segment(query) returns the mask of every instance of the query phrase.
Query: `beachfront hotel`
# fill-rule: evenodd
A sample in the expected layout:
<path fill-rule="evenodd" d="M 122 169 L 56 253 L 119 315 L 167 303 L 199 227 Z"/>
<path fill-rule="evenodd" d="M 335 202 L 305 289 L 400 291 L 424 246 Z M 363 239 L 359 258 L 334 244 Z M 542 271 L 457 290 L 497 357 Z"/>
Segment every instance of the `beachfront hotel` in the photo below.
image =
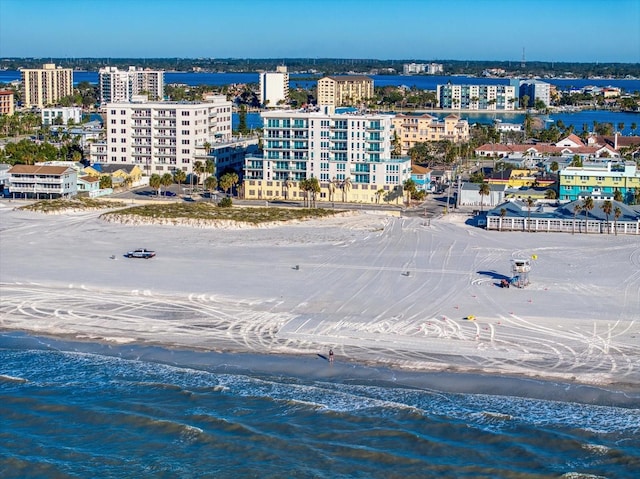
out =
<path fill-rule="evenodd" d="M 401 154 L 407 154 L 407 151 L 419 143 L 447 140 L 454 142 L 454 143 L 465 142 L 469 140 L 469 125 L 467 120 L 462 120 L 458 115 L 450 114 L 442 120 L 428 114 L 414 115 L 396 114 L 392 121 L 394 131 L 400 143 Z"/>
<path fill-rule="evenodd" d="M 139 165 L 146 175 L 170 173 L 180 168 L 188 174 L 193 172 L 194 157 L 206 144 L 228 141 L 232 133 L 232 103 L 220 94 L 210 102 L 131 102 L 109 103 L 104 106 L 106 142 L 91 144 L 91 163 L 112 164 L 132 164 Z"/>
<path fill-rule="evenodd" d="M 133 101 L 136 95 L 146 95 L 149 100 L 156 101 L 161 101 L 164 97 L 164 72 L 139 68 L 130 66 L 128 70 L 122 71 L 115 67 L 107 67 L 99 69 L 99 98 L 101 104 Z"/>
<path fill-rule="evenodd" d="M 372 78 L 362 75 L 344 75 L 342 76 L 327 76 L 318 80 L 317 89 L 317 105 L 324 106 L 341 107 L 358 105 L 374 97 L 374 86 Z"/>
<path fill-rule="evenodd" d="M 58 198 L 66 198 L 76 196 L 77 192 L 77 172 L 74 168 L 67 166 L 53 166 L 40 164 L 32 165 L 28 165 L 16 164 L 8 171 L 9 177 L 9 192 L 13 198 L 51 199 Z"/>
<path fill-rule="evenodd" d="M 287 102 L 289 97 L 289 75 L 286 66 L 278 66 L 275 72 L 264 72 L 260 73 L 259 81 L 260 97 L 261 104 L 270 108 L 275 108 Z"/>
<path fill-rule="evenodd" d="M 445 109 L 478 110 L 498 110 L 511 111 L 517 109 L 517 96 L 518 94 L 516 85 L 456 85 L 448 83 L 443 85 L 437 85 L 437 98 L 439 107 Z"/>
<path fill-rule="evenodd" d="M 318 201 L 344 201 L 365 203 L 402 202 L 402 184 L 411 177 L 411 162 L 409 158 L 391 158 L 392 121 L 390 115 L 337 112 L 330 108 L 311 110 L 262 112 L 264 128 L 263 133 L 263 155 L 246 157 L 244 172 L 244 197 L 248 199 L 302 199 L 304 194 L 299 187 L 299 182 L 304 179 L 317 178 L 321 188 Z"/>
<path fill-rule="evenodd" d="M 571 201 L 580 200 L 589 196 L 595 199 L 613 200 L 616 190 L 620 192 L 625 203 L 630 203 L 636 192 L 640 190 L 640 174 L 634 161 L 608 161 L 602 162 L 585 164 L 581 167 L 567 167 L 559 171 L 559 201 Z"/>
<path fill-rule="evenodd" d="M 42 108 L 48 105 L 55 105 L 60 99 L 73 93 L 73 70 L 69 68 L 56 67 L 56 64 L 44 64 L 42 69 L 21 69 L 23 92 L 23 106 L 28 108 L 33 107 Z"/>

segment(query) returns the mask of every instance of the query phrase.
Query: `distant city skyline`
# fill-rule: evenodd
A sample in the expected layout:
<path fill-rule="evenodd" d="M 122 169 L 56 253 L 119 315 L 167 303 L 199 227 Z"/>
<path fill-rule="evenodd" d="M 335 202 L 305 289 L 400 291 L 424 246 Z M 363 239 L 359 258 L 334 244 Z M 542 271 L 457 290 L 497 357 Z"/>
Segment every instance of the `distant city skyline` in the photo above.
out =
<path fill-rule="evenodd" d="M 640 63 L 640 1 L 633 0 L 462 0 L 447 2 L 431 0 L 240 0 L 235 2 L 211 0 L 0 0 L 0 57 L 115 58 L 327 58 L 422 60 L 469 60 L 522 61 L 523 53 L 527 61 Z"/>

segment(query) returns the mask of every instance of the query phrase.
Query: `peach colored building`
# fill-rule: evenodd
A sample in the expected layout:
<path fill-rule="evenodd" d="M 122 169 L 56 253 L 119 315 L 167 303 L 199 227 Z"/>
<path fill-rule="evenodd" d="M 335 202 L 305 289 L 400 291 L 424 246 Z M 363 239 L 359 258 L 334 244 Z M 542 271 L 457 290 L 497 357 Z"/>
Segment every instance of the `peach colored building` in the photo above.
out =
<path fill-rule="evenodd" d="M 400 142 L 401 150 L 401 154 L 407 154 L 408 150 L 419 143 L 447 140 L 451 141 L 455 143 L 461 142 L 465 142 L 469 140 L 469 125 L 467 120 L 460 119 L 457 115 L 451 114 L 441 120 L 429 114 L 413 115 L 397 114 L 392 121 L 395 134 Z"/>
<path fill-rule="evenodd" d="M 9 90 L 0 90 L 0 115 L 13 115 L 14 111 L 14 93 Z"/>
<path fill-rule="evenodd" d="M 60 99 L 73 93 L 73 70 L 69 68 L 56 67 L 56 64 L 44 64 L 42 69 L 22 69 L 22 81 L 24 92 L 23 106 L 28 107 L 34 107 L 42 108 L 48 105 L 55 105 Z"/>
<path fill-rule="evenodd" d="M 341 76 L 329 76 L 321 78 L 318 82 L 318 90 L 317 94 L 318 98 L 318 105 L 338 107 L 358 105 L 374 96 L 374 86 L 372 78 L 362 75 L 345 75 Z"/>

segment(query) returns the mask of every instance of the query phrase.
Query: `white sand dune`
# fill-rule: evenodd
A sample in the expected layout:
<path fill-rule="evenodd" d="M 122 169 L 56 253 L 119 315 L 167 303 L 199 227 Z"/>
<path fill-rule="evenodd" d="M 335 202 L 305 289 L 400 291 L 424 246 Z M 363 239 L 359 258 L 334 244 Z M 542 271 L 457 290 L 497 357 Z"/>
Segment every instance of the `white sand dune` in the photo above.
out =
<path fill-rule="evenodd" d="M 48 216 L 0 207 L 0 328 L 101 341 L 149 343 L 188 348 L 286 354 L 326 352 L 331 346 L 340 360 L 352 360 L 418 370 L 476 371 L 533 376 L 597 384 L 640 385 L 640 242 L 629 236 L 488 232 L 465 225 L 465 217 L 452 215 L 426 223 L 422 219 L 363 214 L 264 229 L 238 230 L 105 223 L 96 212 Z M 535 255 L 529 288 L 497 288 L 500 277 L 510 275 L 510 259 Z M 138 246 L 157 250 L 157 257 L 151 260 L 125 259 L 123 253 Z"/>

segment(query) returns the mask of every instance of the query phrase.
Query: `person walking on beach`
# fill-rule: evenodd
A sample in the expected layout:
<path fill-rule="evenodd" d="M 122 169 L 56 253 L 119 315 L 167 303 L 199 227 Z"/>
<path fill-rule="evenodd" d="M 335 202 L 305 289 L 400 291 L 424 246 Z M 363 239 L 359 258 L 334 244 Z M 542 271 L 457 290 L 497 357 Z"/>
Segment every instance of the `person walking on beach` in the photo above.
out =
<path fill-rule="evenodd" d="M 334 353 L 332 349 L 330 349 L 329 354 L 329 362 L 333 362 L 334 360 Z"/>

